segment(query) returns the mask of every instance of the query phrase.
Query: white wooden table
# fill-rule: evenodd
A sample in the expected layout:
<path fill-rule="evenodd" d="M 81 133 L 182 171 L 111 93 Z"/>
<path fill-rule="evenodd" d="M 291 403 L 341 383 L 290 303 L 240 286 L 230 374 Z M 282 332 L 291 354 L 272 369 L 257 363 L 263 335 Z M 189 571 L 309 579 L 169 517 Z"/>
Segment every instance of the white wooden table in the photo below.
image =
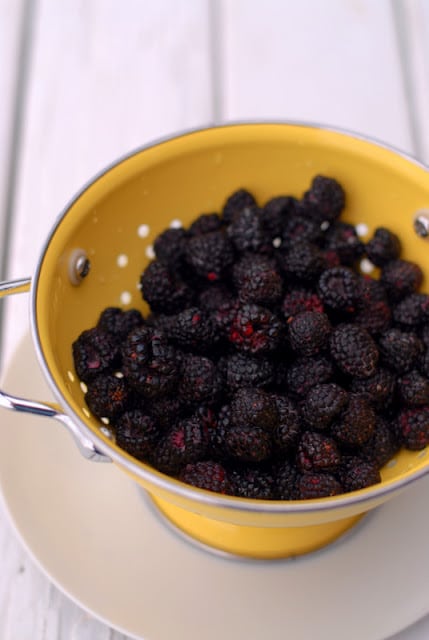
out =
<path fill-rule="evenodd" d="M 0 263 L 2 279 L 31 275 L 49 227 L 70 197 L 92 175 L 121 154 L 155 138 L 197 126 L 242 119 L 287 119 L 324 123 L 348 128 L 390 143 L 429 162 L 429 0 L 256 0 L 0 0 Z M 125 638 L 80 610 L 42 575 L 16 540 L 4 513 L 0 512 L 0 639 L 5 640 L 121 640 Z M 2 365 L 6 368 L 17 344 L 28 328 L 28 300 L 17 299 L 10 302 L 4 319 Z M 429 616 L 396 636 L 396 640 L 426 640 L 429 636 Z"/>

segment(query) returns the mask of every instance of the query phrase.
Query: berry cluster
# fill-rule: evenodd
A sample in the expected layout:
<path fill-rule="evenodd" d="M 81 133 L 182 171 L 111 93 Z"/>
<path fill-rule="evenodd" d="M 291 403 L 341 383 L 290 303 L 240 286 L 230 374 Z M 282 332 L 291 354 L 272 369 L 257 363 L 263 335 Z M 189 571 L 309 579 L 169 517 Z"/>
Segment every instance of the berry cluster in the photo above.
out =
<path fill-rule="evenodd" d="M 94 415 L 108 421 L 118 445 L 134 457 L 189 484 L 211 491 L 248 498 L 290 500 L 325 497 L 366 487 L 380 481 L 380 470 L 402 445 L 414 451 L 429 445 L 429 296 L 419 292 L 423 273 L 417 265 L 401 258 L 400 240 L 389 229 L 379 228 L 365 245 L 352 225 L 338 219 L 345 206 L 345 192 L 335 179 L 317 175 L 301 199 L 279 195 L 260 207 L 252 194 L 242 188 L 229 196 L 221 212 L 201 214 L 187 229 L 168 228 L 154 241 L 155 258 L 141 274 L 141 291 L 152 312 L 145 319 L 138 310 L 104 309 L 96 326 L 83 332 L 72 346 L 77 375 L 87 384 L 86 402 Z M 381 270 L 379 280 L 361 274 L 358 265 L 364 255 Z"/>

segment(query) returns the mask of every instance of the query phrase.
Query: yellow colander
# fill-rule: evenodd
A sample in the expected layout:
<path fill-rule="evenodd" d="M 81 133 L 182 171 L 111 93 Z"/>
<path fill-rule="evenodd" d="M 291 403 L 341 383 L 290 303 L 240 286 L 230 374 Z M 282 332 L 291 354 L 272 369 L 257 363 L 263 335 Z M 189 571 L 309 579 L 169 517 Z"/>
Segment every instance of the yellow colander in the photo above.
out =
<path fill-rule="evenodd" d="M 223 126 L 189 133 L 143 148 L 105 170 L 85 187 L 60 216 L 47 241 L 31 284 L 25 280 L 2 284 L 2 295 L 31 289 L 31 318 L 33 338 L 42 368 L 58 402 L 58 406 L 16 398 L 1 392 L 0 405 L 56 418 L 72 431 L 84 455 L 95 460 L 111 460 L 149 493 L 160 511 L 177 527 L 198 542 L 221 551 L 258 558 L 275 558 L 304 553 L 325 545 L 350 528 L 366 512 L 384 502 L 429 471 L 428 451 L 403 451 L 382 470 L 382 484 L 336 497 L 304 501 L 265 501 L 223 496 L 188 486 L 157 471 L 120 450 L 86 408 L 83 392 L 74 372 L 71 344 L 82 331 L 96 324 L 100 312 L 107 306 L 144 307 L 138 287 L 140 272 L 153 256 L 152 244 L 157 234 L 170 225 L 188 225 L 199 213 L 220 210 L 227 195 L 242 186 L 252 191 L 261 204 L 276 194 L 288 193 L 300 197 L 317 173 L 335 177 L 348 193 L 344 219 L 371 233 L 378 226 L 387 226 L 401 237 L 404 258 L 418 262 L 429 279 L 428 244 L 415 230 L 416 215 L 425 234 L 425 210 L 429 205 L 429 171 L 414 160 L 383 145 L 341 132 L 315 126 L 258 123 Z"/>

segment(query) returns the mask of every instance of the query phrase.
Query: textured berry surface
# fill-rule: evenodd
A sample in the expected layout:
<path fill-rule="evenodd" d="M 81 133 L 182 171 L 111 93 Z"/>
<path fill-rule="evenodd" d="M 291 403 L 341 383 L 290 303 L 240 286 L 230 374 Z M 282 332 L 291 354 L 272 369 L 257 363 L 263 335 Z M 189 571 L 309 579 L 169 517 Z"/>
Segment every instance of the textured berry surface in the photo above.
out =
<path fill-rule="evenodd" d="M 230 479 L 225 469 L 220 463 L 212 461 L 201 461 L 193 463 L 188 463 L 180 473 L 179 479 L 186 483 L 202 489 L 223 494 L 227 494 L 231 493 L 231 486 Z"/>
<path fill-rule="evenodd" d="M 144 461 L 152 458 L 156 446 L 160 438 L 160 430 L 153 418 L 141 410 L 136 409 L 123 413 L 115 423 L 115 436 L 116 444 L 128 453 L 140 460 Z"/>
<path fill-rule="evenodd" d="M 233 272 L 233 282 L 238 292 L 238 298 L 243 303 L 252 303 L 263 306 L 270 306 L 274 305 L 281 299 L 283 291 L 283 281 L 276 267 L 276 262 L 262 255 L 252 255 L 246 254 L 234 265 Z"/>
<path fill-rule="evenodd" d="M 98 417 L 112 418 L 124 412 L 128 406 L 130 394 L 129 389 L 124 379 L 116 377 L 112 375 L 100 375 L 92 381 L 88 383 L 88 390 L 85 396 L 85 400 L 92 413 Z"/>
<path fill-rule="evenodd" d="M 399 437 L 408 449 L 413 450 L 421 450 L 429 444 L 429 406 L 424 406 L 419 408 L 405 409 L 399 413 L 397 423 L 398 433 Z"/>
<path fill-rule="evenodd" d="M 340 473 L 340 477 L 342 485 L 346 492 L 358 490 L 377 484 L 381 482 L 381 478 L 379 470 L 375 462 L 372 462 L 358 458 L 352 457 L 348 460 L 346 460 Z"/>
<path fill-rule="evenodd" d="M 318 283 L 318 293 L 321 300 L 330 310 L 338 312 L 354 312 L 360 296 L 359 279 L 356 273 L 349 268 L 339 266 L 330 268 L 325 270 L 320 277 Z"/>
<path fill-rule="evenodd" d="M 228 338 L 231 343 L 237 350 L 254 355 L 264 355 L 274 351 L 279 347 L 284 337 L 284 326 L 278 317 L 268 309 L 255 304 L 245 304 L 240 307 L 232 320 Z"/>
<path fill-rule="evenodd" d="M 153 241 L 154 258 L 140 275 L 141 307 L 130 309 L 110 306 L 102 310 L 94 327 L 82 332 L 71 346 L 75 367 L 89 411 L 108 425 L 116 444 L 131 456 L 193 487 L 245 499 L 274 500 L 320 499 L 379 484 L 380 470 L 402 447 L 417 451 L 429 445 L 429 295 L 420 291 L 423 269 L 401 256 L 401 240 L 390 230 L 380 226 L 365 245 L 352 224 L 340 218 L 347 199 L 343 187 L 335 178 L 317 174 L 300 199 L 286 191 L 261 203 L 243 187 L 232 193 L 217 212 L 210 207 L 185 228 L 165 228 Z M 364 255 L 378 268 L 371 276 L 360 273 Z M 215 192 L 208 188 L 208 202 Z"/>
<path fill-rule="evenodd" d="M 73 343 L 72 348 L 74 363 L 77 375 L 84 382 L 88 382 L 92 380 L 101 373 L 107 372 L 113 368 L 117 359 L 118 351 L 115 339 L 110 334 L 96 327 L 85 331 L 81 333 L 77 340 Z"/>
<path fill-rule="evenodd" d="M 269 394 L 261 390 L 249 388 L 240 388 L 234 395 L 231 402 L 231 414 L 233 425 L 237 426 L 246 425 L 253 427 L 259 427 L 271 433 L 277 425 L 279 421 L 278 411 Z"/>
<path fill-rule="evenodd" d="M 301 471 L 333 471 L 338 467 L 341 461 L 341 455 L 338 447 L 335 441 L 330 437 L 317 432 L 305 431 L 299 441 L 297 449 L 297 462 L 298 466 Z"/>
<path fill-rule="evenodd" d="M 317 355 L 327 344 L 329 335 L 331 331 L 331 324 L 327 315 L 323 313 L 314 311 L 304 311 L 289 319 L 288 324 L 289 336 L 291 347 L 298 355 L 305 356 Z"/>
<path fill-rule="evenodd" d="M 140 282 L 143 299 L 148 303 L 152 311 L 158 313 L 174 313 L 182 309 L 189 303 L 192 294 L 188 286 L 170 270 L 168 266 L 159 261 L 153 261 L 147 267 L 141 277 Z"/>
<path fill-rule="evenodd" d="M 342 412 L 331 428 L 331 432 L 337 441 L 344 445 L 351 447 L 355 447 L 362 446 L 374 433 L 376 422 L 376 415 L 374 410 L 366 398 L 357 394 L 350 394 L 347 406 Z"/>
<path fill-rule="evenodd" d="M 224 204 L 222 212 L 223 218 L 226 223 L 230 223 L 235 213 L 239 212 L 247 207 L 251 207 L 256 205 L 256 201 L 254 197 L 250 192 L 243 188 L 236 191 L 229 196 Z"/>
<path fill-rule="evenodd" d="M 316 210 L 321 221 L 331 221 L 336 219 L 341 213 L 345 206 L 345 193 L 343 188 L 335 179 L 317 174 L 313 179 L 310 189 L 304 194 L 304 201 L 311 204 Z"/>
<path fill-rule="evenodd" d="M 417 291 L 421 284 L 423 279 L 423 274 L 421 269 L 417 264 L 404 260 L 398 259 L 389 261 L 382 269 L 380 279 L 386 290 L 390 298 L 394 301 L 400 300 L 406 296 Z"/>
<path fill-rule="evenodd" d="M 398 236 L 385 228 L 381 227 L 376 229 L 373 237 L 366 245 L 365 250 L 368 257 L 376 266 L 382 267 L 390 261 L 399 258 L 401 247 Z"/>
<path fill-rule="evenodd" d="M 363 328 L 357 325 L 351 324 L 339 324 L 332 332 L 330 338 L 330 352 L 335 362 L 343 373 L 360 378 L 366 378 L 374 374 L 377 366 L 379 356 L 379 352 L 376 344 L 368 332 Z"/>
<path fill-rule="evenodd" d="M 400 374 L 408 372 L 416 363 L 423 350 L 423 346 L 420 340 L 416 334 L 393 328 L 385 332 L 379 337 L 378 346 L 381 357 L 381 362 L 391 369 Z"/>
<path fill-rule="evenodd" d="M 273 475 L 269 471 L 253 466 L 235 468 L 230 474 L 234 495 L 241 497 L 255 499 L 263 499 L 268 500 L 274 498 L 274 482 Z"/>
<path fill-rule="evenodd" d="M 333 383 L 317 384 L 310 389 L 305 399 L 303 407 L 303 416 L 307 424 L 317 429 L 323 430 L 327 428 L 348 402 L 348 392 L 337 384 Z"/>
<path fill-rule="evenodd" d="M 196 235 L 190 238 L 187 243 L 185 253 L 186 262 L 194 269 L 196 274 L 208 281 L 216 281 L 220 279 L 227 268 L 232 264 L 234 256 L 233 252 L 233 248 L 225 233 L 221 229 L 203 234 Z"/>
<path fill-rule="evenodd" d="M 316 499 L 323 498 L 340 494 L 344 492 L 344 488 L 337 479 L 333 475 L 328 473 L 306 472 L 300 476 L 297 482 L 297 498 L 302 500 L 305 499 Z"/>

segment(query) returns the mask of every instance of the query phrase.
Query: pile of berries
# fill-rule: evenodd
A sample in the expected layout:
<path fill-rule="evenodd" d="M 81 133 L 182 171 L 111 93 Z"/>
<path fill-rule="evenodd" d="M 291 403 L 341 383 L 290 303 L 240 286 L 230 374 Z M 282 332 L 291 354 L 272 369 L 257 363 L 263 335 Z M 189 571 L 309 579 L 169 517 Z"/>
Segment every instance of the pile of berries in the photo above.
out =
<path fill-rule="evenodd" d="M 423 275 L 418 265 L 400 258 L 401 244 L 395 233 L 379 227 L 367 243 L 362 242 L 353 226 L 339 219 L 346 203 L 343 188 L 335 179 L 318 175 L 300 199 L 280 195 L 259 206 L 251 193 L 241 188 L 228 198 L 221 212 L 201 214 L 187 229 L 168 228 L 154 242 L 155 258 L 141 274 L 141 292 L 151 311 L 145 318 L 139 310 L 104 309 L 96 326 L 83 332 L 72 345 L 76 373 L 87 386 L 86 401 L 91 413 L 109 423 L 117 445 L 139 460 L 196 487 L 238 497 L 285 500 L 320 498 L 356 490 L 381 482 L 380 470 L 401 446 L 416 451 L 429 445 L 429 296 L 419 291 Z M 380 269 L 378 279 L 361 274 L 358 266 L 364 256 Z"/>

